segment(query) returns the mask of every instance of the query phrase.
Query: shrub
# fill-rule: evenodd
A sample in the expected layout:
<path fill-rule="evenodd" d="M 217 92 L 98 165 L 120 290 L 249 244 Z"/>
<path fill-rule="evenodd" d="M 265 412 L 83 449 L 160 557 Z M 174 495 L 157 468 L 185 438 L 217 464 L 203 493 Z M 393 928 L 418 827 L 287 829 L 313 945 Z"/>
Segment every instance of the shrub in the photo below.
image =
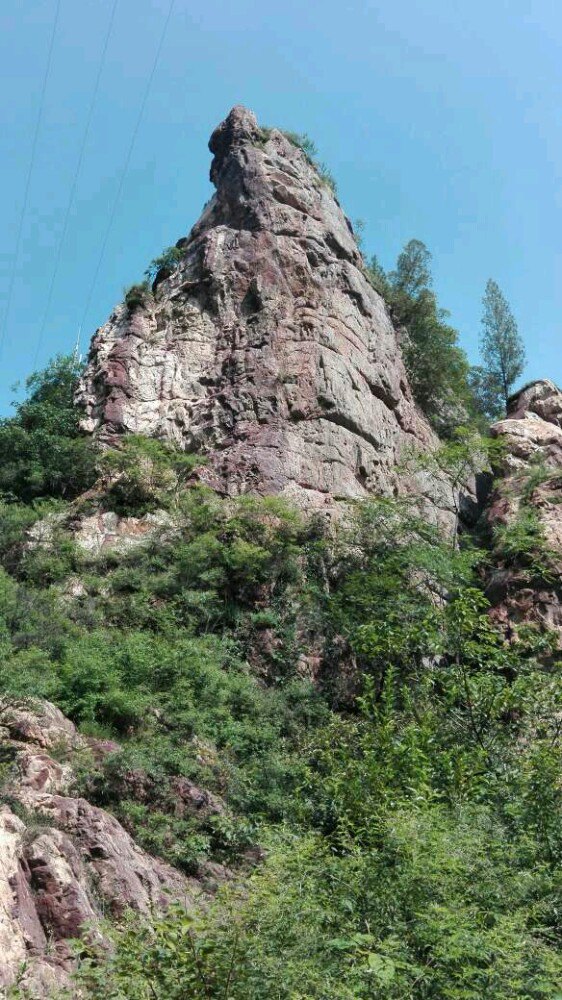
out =
<path fill-rule="evenodd" d="M 508 524 L 496 526 L 494 530 L 494 545 L 497 553 L 505 564 L 522 568 L 530 577 L 547 582 L 553 579 L 552 559 L 546 543 L 543 530 L 536 512 L 529 508 L 522 506 L 513 520 Z"/>
<path fill-rule="evenodd" d="M 321 180 L 332 192 L 335 196 L 337 193 L 337 186 L 335 178 L 326 164 L 318 160 L 318 150 L 313 140 L 305 133 L 300 133 L 289 131 L 283 131 L 284 136 L 294 145 L 302 150 L 311 166 L 316 170 Z"/>
<path fill-rule="evenodd" d="M 183 246 L 172 245 L 163 250 L 162 253 L 153 259 L 145 272 L 146 278 L 148 282 L 154 282 L 161 271 L 163 277 L 168 277 L 177 270 L 185 255 L 185 251 Z"/>
<path fill-rule="evenodd" d="M 0 491 L 6 499 L 30 503 L 37 497 L 74 498 L 94 482 L 96 475 L 96 454 L 90 438 L 82 434 L 79 427 L 79 414 L 73 400 L 82 368 L 74 357 L 57 357 L 44 371 L 33 374 L 26 382 L 27 398 L 16 405 L 16 416 L 0 420 Z"/>
<path fill-rule="evenodd" d="M 291 131 L 283 131 L 284 136 L 294 145 L 301 149 L 305 153 L 311 164 L 315 164 L 318 155 L 318 151 L 315 142 L 305 133 L 299 133 Z"/>
<path fill-rule="evenodd" d="M 109 482 L 105 502 L 109 508 L 123 515 L 129 514 L 139 516 L 160 508 L 168 509 L 178 501 L 179 494 L 196 466 L 204 463 L 202 458 L 183 452 L 166 442 L 140 435 L 129 435 L 122 438 L 118 448 L 106 451 L 100 460 L 100 469 Z"/>
<path fill-rule="evenodd" d="M 124 295 L 125 303 L 130 312 L 132 312 L 139 308 L 145 308 L 150 298 L 150 286 L 148 280 L 144 282 L 132 285 L 126 290 Z"/>

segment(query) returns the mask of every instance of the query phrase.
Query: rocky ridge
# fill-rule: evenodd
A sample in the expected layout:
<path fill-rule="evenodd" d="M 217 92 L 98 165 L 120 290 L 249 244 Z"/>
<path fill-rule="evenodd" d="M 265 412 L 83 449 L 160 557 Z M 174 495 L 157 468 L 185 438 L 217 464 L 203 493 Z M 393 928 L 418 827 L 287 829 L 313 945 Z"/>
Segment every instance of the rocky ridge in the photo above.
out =
<path fill-rule="evenodd" d="M 188 237 L 177 244 L 181 251 L 179 266 L 158 273 L 151 293 L 119 306 L 94 336 L 78 399 L 84 413 L 83 427 L 108 442 L 124 432 L 161 436 L 208 457 L 204 478 L 222 493 L 280 493 L 301 504 L 323 506 L 337 499 L 405 488 L 396 467 L 404 447 L 433 448 L 436 437 L 413 401 L 395 333 L 383 301 L 368 281 L 352 229 L 334 195 L 306 154 L 278 129 L 261 129 L 251 111 L 236 106 L 211 136 L 211 178 L 217 190 Z"/>

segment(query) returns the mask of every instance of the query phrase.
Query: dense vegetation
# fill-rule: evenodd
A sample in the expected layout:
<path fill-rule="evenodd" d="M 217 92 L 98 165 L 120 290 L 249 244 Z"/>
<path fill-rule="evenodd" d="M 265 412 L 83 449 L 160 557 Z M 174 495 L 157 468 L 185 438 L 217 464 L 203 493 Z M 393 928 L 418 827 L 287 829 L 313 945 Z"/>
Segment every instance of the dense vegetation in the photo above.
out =
<path fill-rule="evenodd" d="M 42 372 L 31 375 L 26 382 L 27 397 L 16 405 L 16 416 L 0 420 L 0 494 L 7 500 L 19 500 L 28 503 L 39 497 L 72 498 L 85 490 L 95 479 L 94 459 L 90 441 L 79 432 L 77 409 L 72 404 L 80 367 L 75 357 L 57 359 Z"/>
<path fill-rule="evenodd" d="M 143 846 L 192 874 L 204 874 L 206 858 L 229 864 L 234 875 L 198 915 L 174 907 L 151 927 L 127 922 L 114 929 L 114 953 L 80 952 L 79 985 L 85 996 L 120 1000 L 218 998 L 234 1000 L 406 1000 L 552 1000 L 561 995 L 562 820 L 560 699 L 562 675 L 558 663 L 540 666 L 550 638 L 529 632 L 509 641 L 490 623 L 480 577 L 489 552 L 464 534 L 458 548 L 405 501 L 374 500 L 357 505 L 355 515 L 334 531 L 287 508 L 276 499 L 224 501 L 189 480 L 194 461 L 155 441 L 131 437 L 120 451 L 97 457 L 77 430 L 72 402 L 76 365 L 61 358 L 29 382 L 29 397 L 2 429 L 10 470 L 2 469 L 4 497 L 0 510 L 0 686 L 4 697 L 49 697 L 88 734 L 114 738 L 122 747 L 96 763 L 80 755 L 78 790 L 116 814 Z M 129 515 L 164 509 L 169 517 L 160 534 L 123 555 L 86 556 L 65 530 L 66 518 L 101 505 Z M 172 804 L 178 775 L 210 791 L 225 806 L 198 817 L 177 817 Z M 457 479 L 484 443 L 467 434 L 446 445 L 433 460 Z M 53 535 L 41 547 L 25 545 L 27 529 L 50 511 Z M 74 447 L 88 458 L 81 484 L 67 456 Z M 544 543 L 536 532 L 523 531 L 528 558 Z M 314 684 L 308 678 L 321 656 L 323 667 Z M 73 498 L 95 478 L 96 486 L 83 498 Z"/>

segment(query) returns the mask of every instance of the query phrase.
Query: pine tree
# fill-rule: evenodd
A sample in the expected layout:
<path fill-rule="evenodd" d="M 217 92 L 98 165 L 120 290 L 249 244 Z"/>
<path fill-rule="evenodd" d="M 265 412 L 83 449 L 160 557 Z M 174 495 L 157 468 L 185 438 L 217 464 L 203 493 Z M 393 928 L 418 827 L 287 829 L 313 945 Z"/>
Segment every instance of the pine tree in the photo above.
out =
<path fill-rule="evenodd" d="M 391 283 L 395 291 L 402 292 L 412 297 L 416 297 L 423 291 L 431 287 L 432 282 L 431 269 L 431 253 L 422 241 L 414 239 L 407 243 L 397 259 L 396 268 L 390 275 Z"/>
<path fill-rule="evenodd" d="M 484 310 L 482 320 L 482 331 L 480 344 L 483 361 L 483 370 L 487 378 L 488 386 L 495 385 L 498 402 L 502 401 L 506 407 L 513 386 L 517 378 L 522 374 L 526 361 L 523 341 L 518 332 L 517 324 L 506 299 L 497 283 L 490 278 L 487 283 L 483 301 Z"/>
<path fill-rule="evenodd" d="M 466 407 L 470 394 L 467 383 L 468 365 L 466 357 L 458 342 L 457 332 L 448 322 L 448 313 L 438 306 L 436 295 L 432 289 L 431 253 L 422 241 L 414 239 L 408 242 L 398 257 L 395 269 L 388 274 L 386 298 L 395 324 L 406 331 L 402 348 L 409 379 L 416 401 L 440 435 L 449 436 L 454 426 L 466 420 Z M 375 284 L 380 280 L 379 267 L 376 261 L 371 264 Z"/>

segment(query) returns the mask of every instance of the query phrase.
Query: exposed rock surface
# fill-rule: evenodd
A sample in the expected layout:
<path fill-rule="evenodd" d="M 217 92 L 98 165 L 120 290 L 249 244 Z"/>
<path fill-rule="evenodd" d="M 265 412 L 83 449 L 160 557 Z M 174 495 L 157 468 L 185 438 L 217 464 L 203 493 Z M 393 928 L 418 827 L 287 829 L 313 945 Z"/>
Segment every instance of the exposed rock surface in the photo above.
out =
<path fill-rule="evenodd" d="M 93 339 L 87 369 L 78 398 L 84 410 L 83 427 L 107 441 L 124 432 L 162 436 L 209 456 L 205 475 L 212 486 L 231 494 L 247 491 L 284 494 L 298 501 L 321 505 L 336 498 L 362 495 L 369 490 L 391 492 L 397 485 L 396 462 L 405 445 L 432 448 L 436 438 L 413 402 L 395 333 L 383 302 L 366 278 L 352 229 L 334 196 L 306 155 L 278 130 L 260 130 L 252 112 L 237 106 L 211 136 L 211 178 L 217 190 L 187 239 L 180 241 L 183 256 L 177 269 L 158 274 L 152 291 L 139 306 L 120 305 Z"/>
<path fill-rule="evenodd" d="M 3 789 L 4 804 L 0 806 L 0 992 L 19 980 L 37 997 L 50 995 L 54 986 L 67 984 L 71 962 L 70 939 L 84 933 L 101 937 L 96 927 L 102 915 L 118 915 L 126 906 L 146 915 L 175 898 L 189 904 L 201 893 L 201 885 L 140 849 L 116 819 L 107 812 L 72 794 L 72 770 L 67 760 L 88 749 L 88 744 L 61 712 L 48 702 L 37 707 L 0 705 L 0 747 L 7 772 Z"/>
<path fill-rule="evenodd" d="M 101 511 L 92 515 L 80 517 L 71 527 L 74 540 L 81 549 L 91 555 L 98 555 L 107 550 L 118 552 L 125 552 L 153 538 L 157 535 L 161 537 L 166 529 L 171 531 L 171 519 L 164 510 L 146 514 L 139 518 L 130 516 L 121 516 L 111 511 Z"/>
<path fill-rule="evenodd" d="M 533 558 L 501 551 L 488 583 L 488 593 L 494 605 L 494 616 L 509 634 L 520 624 L 534 624 L 559 632 L 562 647 L 562 393 L 552 381 L 544 380 L 531 383 L 510 399 L 507 418 L 492 425 L 492 435 L 503 442 L 502 478 L 490 501 L 486 517 L 491 527 L 512 526 L 523 518 L 538 527 L 538 544 L 543 553 Z"/>
<path fill-rule="evenodd" d="M 52 515 L 35 523 L 27 532 L 27 543 L 30 548 L 42 547 L 48 549 L 54 541 L 57 531 L 69 532 L 78 548 L 91 556 L 98 556 L 107 551 L 124 553 L 137 546 L 153 539 L 157 536 L 163 540 L 170 537 L 174 530 L 172 519 L 165 511 L 161 510 L 146 514 L 141 517 L 121 516 L 114 512 L 101 510 L 91 514 L 76 514 L 71 509 L 70 513 Z"/>

